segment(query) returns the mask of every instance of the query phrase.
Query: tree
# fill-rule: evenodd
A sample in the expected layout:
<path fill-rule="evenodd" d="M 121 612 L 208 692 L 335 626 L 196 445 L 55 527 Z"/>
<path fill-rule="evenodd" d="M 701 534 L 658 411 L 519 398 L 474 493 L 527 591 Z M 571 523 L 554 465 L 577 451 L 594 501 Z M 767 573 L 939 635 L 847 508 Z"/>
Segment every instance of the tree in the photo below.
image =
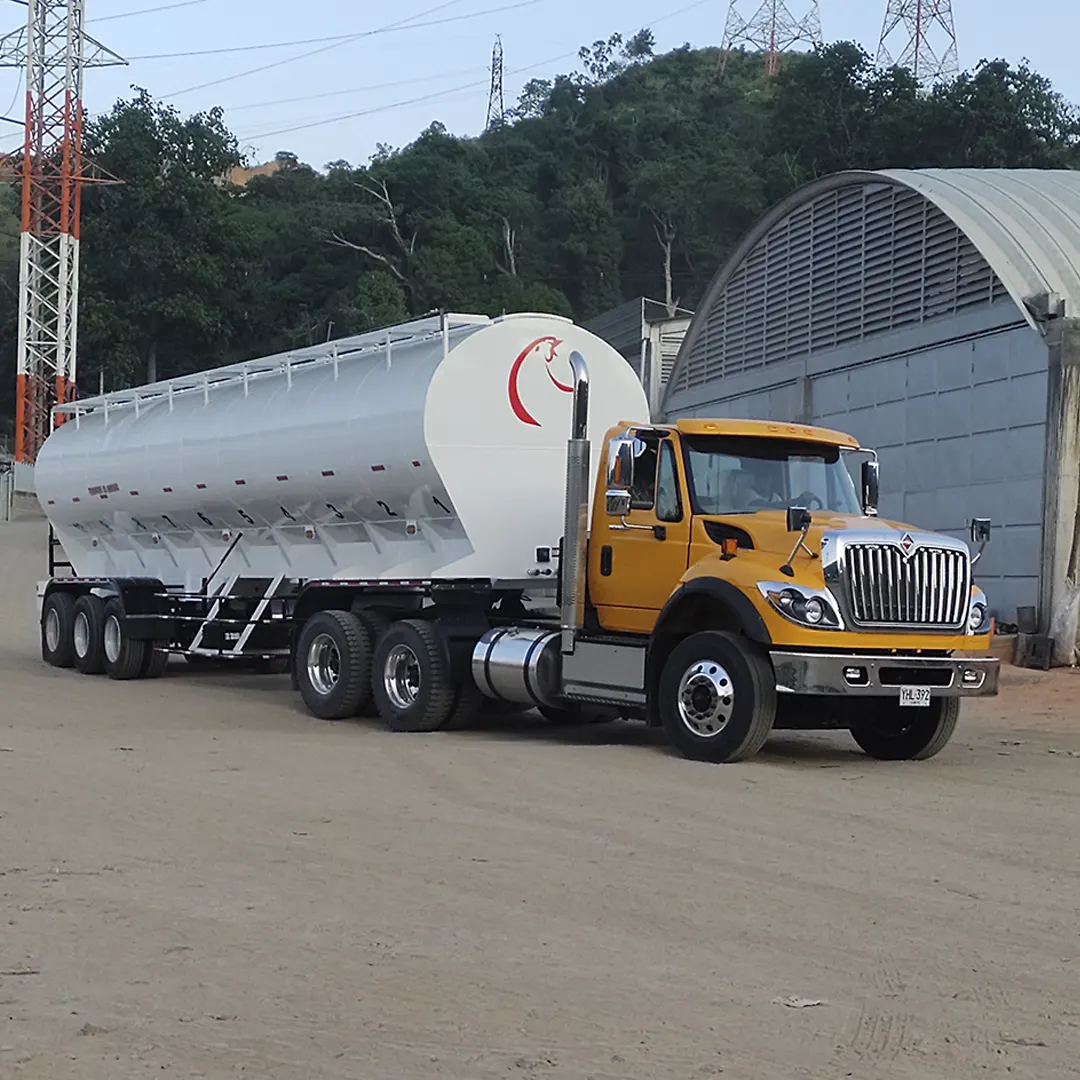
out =
<path fill-rule="evenodd" d="M 110 385 L 123 385 L 145 373 L 147 381 L 204 367 L 226 355 L 244 302 L 246 238 L 223 190 L 230 169 L 241 162 L 235 138 L 225 129 L 219 109 L 185 119 L 140 89 L 131 101 L 122 101 L 87 129 L 86 154 L 122 182 L 91 187 L 84 193 L 82 302 L 80 342 L 82 381 L 96 382 L 100 371 Z"/>

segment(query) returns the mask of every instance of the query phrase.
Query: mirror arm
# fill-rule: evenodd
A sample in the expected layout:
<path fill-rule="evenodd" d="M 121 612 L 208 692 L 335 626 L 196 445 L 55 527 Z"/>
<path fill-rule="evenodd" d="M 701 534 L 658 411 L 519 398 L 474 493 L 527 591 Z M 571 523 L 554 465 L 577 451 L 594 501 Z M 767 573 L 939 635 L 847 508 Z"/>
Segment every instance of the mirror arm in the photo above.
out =
<path fill-rule="evenodd" d="M 800 534 L 794 546 L 788 559 L 780 568 L 781 573 L 788 577 L 794 577 L 794 570 L 791 564 L 801 548 L 811 559 L 815 559 L 819 558 L 818 554 L 809 549 L 805 542 L 807 536 L 811 527 L 811 523 L 807 523 Z"/>

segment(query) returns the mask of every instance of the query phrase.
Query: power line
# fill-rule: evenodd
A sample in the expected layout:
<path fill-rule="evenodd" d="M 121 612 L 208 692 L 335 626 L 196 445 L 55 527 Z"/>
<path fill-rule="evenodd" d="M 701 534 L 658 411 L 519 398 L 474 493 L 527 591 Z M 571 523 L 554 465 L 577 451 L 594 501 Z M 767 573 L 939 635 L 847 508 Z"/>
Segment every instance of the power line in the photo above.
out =
<path fill-rule="evenodd" d="M 165 53 L 136 55 L 127 58 L 131 61 L 159 60 L 254 52 L 316 44 L 332 43 L 339 44 L 397 31 L 424 28 L 469 20 L 486 15 L 512 10 L 542 2 L 542 0 L 522 0 L 510 5 L 418 23 L 413 20 L 458 3 L 462 0 L 452 0 L 426 12 L 387 26 L 367 31 L 295 40 Z"/>
<path fill-rule="evenodd" d="M 489 86 L 489 81 L 485 79 L 413 98 L 347 114 L 305 122 L 285 128 L 243 137 L 239 141 L 246 142 L 318 127 L 346 120 L 355 119 L 437 99 L 466 91 Z M 576 50 L 541 61 L 529 66 L 511 70 L 508 74 L 521 74 L 579 55 Z"/>
<path fill-rule="evenodd" d="M 225 111 L 231 114 L 238 112 L 322 99 L 370 92 L 444 80 L 450 78 L 456 78 L 487 70 L 483 67 L 477 66 L 467 69 L 460 69 L 455 71 L 378 84 L 374 84 L 293 97 L 226 107 Z"/>
<path fill-rule="evenodd" d="M 157 13 L 182 8 L 204 4 L 209 0 L 177 0 L 179 1 L 137 10 L 98 17 L 87 22 L 98 23 Z"/>
<path fill-rule="evenodd" d="M 461 0 L 449 0 L 449 1 L 405 19 L 375 30 L 359 33 L 314 50 L 289 57 L 263 65 L 165 95 L 164 99 L 172 98 L 232 81 L 324 53 L 348 43 L 375 35 L 399 29 L 416 29 L 502 11 L 512 10 L 542 2 L 542 0 L 521 0 L 517 3 L 464 16 L 458 16 L 443 20 L 435 20 L 425 23 L 417 23 L 416 20 L 454 5 Z"/>
<path fill-rule="evenodd" d="M 346 114 L 304 122 L 284 128 L 243 137 L 239 141 L 247 142 L 310 129 L 348 120 L 360 118 L 418 104 L 489 85 L 488 79 L 483 82 L 475 82 L 405 100 Z M 529 65 L 508 71 L 512 75 L 524 74 L 579 55 L 578 49 Z M 695 0 L 693 2 L 652 20 L 644 29 L 650 29 L 654 26 L 700 7 L 713 0 Z M 312 95 L 311 98 L 329 95 Z"/>

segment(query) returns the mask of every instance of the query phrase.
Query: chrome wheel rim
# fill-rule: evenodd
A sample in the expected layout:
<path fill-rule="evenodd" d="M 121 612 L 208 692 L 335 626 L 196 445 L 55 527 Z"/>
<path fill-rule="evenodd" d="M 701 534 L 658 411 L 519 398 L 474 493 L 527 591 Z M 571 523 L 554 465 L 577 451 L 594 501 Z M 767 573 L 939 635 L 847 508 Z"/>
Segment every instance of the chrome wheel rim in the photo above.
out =
<path fill-rule="evenodd" d="M 89 621 L 84 611 L 79 611 L 75 616 L 73 624 L 73 644 L 76 655 L 81 658 L 86 658 L 90 648 L 90 630 Z M 51 643 L 49 648 L 55 648 Z"/>
<path fill-rule="evenodd" d="M 309 646 L 306 661 L 307 674 L 309 683 L 319 695 L 325 697 L 330 695 L 337 685 L 341 671 L 341 656 L 337 644 L 329 634 L 322 633 L 316 636 Z"/>
<path fill-rule="evenodd" d="M 114 615 L 110 615 L 106 620 L 103 633 L 105 655 L 108 662 L 114 664 L 118 662 L 120 656 L 122 641 L 122 633 L 118 618 Z"/>
<path fill-rule="evenodd" d="M 399 644 L 390 649 L 384 668 L 384 684 L 387 695 L 394 707 L 401 711 L 407 710 L 415 704 L 421 688 L 421 678 L 419 661 L 415 653 L 408 645 Z"/>
<path fill-rule="evenodd" d="M 45 635 L 46 645 L 50 653 L 56 653 L 59 649 L 61 636 L 59 615 L 56 609 L 51 607 L 46 613 L 45 622 Z"/>
<path fill-rule="evenodd" d="M 731 719 L 735 704 L 735 691 L 730 675 L 722 665 L 712 660 L 699 660 L 687 668 L 680 682 L 678 693 L 678 705 L 680 717 L 688 729 L 699 738 L 714 738 L 724 731 Z"/>

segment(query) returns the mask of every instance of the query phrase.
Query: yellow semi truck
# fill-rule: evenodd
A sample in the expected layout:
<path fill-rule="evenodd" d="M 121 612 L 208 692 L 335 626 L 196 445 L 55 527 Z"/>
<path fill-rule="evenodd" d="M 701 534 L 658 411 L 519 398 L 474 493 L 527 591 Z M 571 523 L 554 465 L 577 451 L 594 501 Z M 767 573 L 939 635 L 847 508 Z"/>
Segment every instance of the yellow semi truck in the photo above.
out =
<path fill-rule="evenodd" d="M 597 691 L 608 681 L 640 682 L 648 719 L 663 725 L 676 748 L 691 758 L 731 762 L 754 754 L 773 728 L 847 728 L 866 753 L 884 759 L 928 758 L 941 750 L 954 732 L 961 697 L 996 694 L 999 662 L 987 656 L 993 625 L 986 596 L 972 581 L 973 559 L 966 543 L 877 517 L 878 462 L 849 435 L 816 427 L 754 421 L 693 419 L 670 425 L 621 425 L 608 432 L 604 456 L 609 468 L 595 499 L 588 566 L 589 633 L 627 636 L 626 667 L 614 680 L 603 649 L 594 651 Z M 972 540 L 981 547 L 989 540 L 989 521 L 972 522 Z M 861 457 L 861 498 L 845 459 Z"/>

